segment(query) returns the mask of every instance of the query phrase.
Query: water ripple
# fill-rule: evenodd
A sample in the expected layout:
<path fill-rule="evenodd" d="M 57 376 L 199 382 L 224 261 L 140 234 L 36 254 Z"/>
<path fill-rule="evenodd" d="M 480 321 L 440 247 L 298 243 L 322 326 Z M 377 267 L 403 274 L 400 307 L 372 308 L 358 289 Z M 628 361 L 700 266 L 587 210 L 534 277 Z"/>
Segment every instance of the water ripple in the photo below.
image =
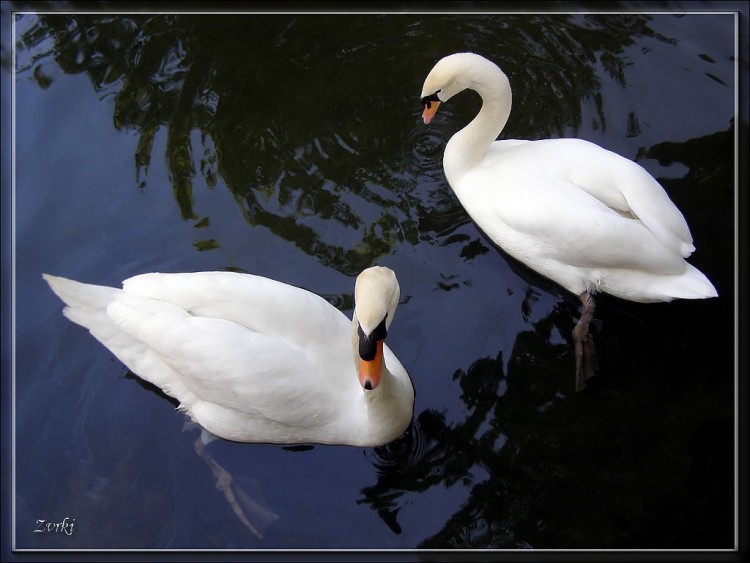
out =
<path fill-rule="evenodd" d="M 417 420 L 414 420 L 403 435 L 399 438 L 383 446 L 365 450 L 365 455 L 376 469 L 379 476 L 401 471 L 405 468 L 415 465 L 423 456 L 427 445 Z"/>
<path fill-rule="evenodd" d="M 408 139 L 408 146 L 410 146 L 417 165 L 422 170 L 426 173 L 442 170 L 442 160 L 445 143 L 446 142 L 442 135 L 433 130 L 415 128 L 410 131 Z"/>

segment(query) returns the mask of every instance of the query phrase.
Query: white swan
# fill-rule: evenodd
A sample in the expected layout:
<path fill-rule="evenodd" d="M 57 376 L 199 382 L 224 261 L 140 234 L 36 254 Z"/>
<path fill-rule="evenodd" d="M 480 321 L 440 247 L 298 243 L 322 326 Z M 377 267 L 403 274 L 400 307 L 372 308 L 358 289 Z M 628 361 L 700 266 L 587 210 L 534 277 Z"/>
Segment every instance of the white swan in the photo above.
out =
<path fill-rule="evenodd" d="M 150 273 L 124 280 L 122 289 L 90 285 L 43 273 L 52 290 L 66 303 L 64 315 L 87 329 L 131 370 L 181 402 L 179 408 L 212 434 L 230 440 L 245 442 L 345 444 L 355 446 L 378 446 L 398 438 L 411 422 L 415 392 L 406 370 L 383 341 L 395 313 L 401 291 L 394 273 L 389 268 L 375 267 L 364 270 L 355 280 L 355 309 L 352 321 L 322 298 L 305 290 L 262 277 L 229 272 L 208 272 L 169 274 Z"/>
<path fill-rule="evenodd" d="M 593 293 L 602 292 L 637 302 L 669 301 L 674 298 L 696 299 L 718 296 L 714 286 L 701 272 L 684 260 L 695 250 L 685 219 L 656 180 L 636 163 L 581 139 L 513 140 L 495 141 L 510 116 L 512 95 L 508 78 L 494 63 L 475 53 L 457 53 L 441 59 L 427 75 L 421 95 L 424 124 L 429 123 L 441 103 L 467 88 L 480 94 L 483 104 L 477 116 L 447 142 L 443 161 L 445 174 L 458 199 L 478 226 L 505 252 L 580 297 L 583 304 L 581 318 L 573 332 L 576 355 L 576 390 L 581 390 L 596 368 L 595 353 L 588 326 L 594 311 Z"/>

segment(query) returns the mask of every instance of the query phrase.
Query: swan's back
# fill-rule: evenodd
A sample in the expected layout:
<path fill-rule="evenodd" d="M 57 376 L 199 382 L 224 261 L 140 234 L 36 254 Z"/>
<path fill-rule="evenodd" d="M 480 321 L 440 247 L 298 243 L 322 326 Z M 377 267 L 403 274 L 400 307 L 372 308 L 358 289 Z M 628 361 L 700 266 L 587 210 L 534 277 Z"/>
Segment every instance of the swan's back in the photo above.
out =
<path fill-rule="evenodd" d="M 567 181 L 610 208 L 624 215 L 642 221 L 662 243 L 673 248 L 683 257 L 688 257 L 694 250 L 692 237 L 686 220 L 660 184 L 640 165 L 618 154 L 585 140 L 572 138 L 531 141 L 505 140 L 491 143 L 481 167 L 496 175 L 496 183 L 507 174 L 530 182 Z"/>
<path fill-rule="evenodd" d="M 668 301 L 675 298 L 703 298 L 716 296 L 715 288 L 703 274 L 684 260 L 695 250 L 687 222 L 658 182 L 639 165 L 617 154 L 581 139 L 551 139 L 538 141 L 499 141 L 492 143 L 479 163 L 456 178 L 449 179 L 462 204 L 486 234 L 509 254 L 578 295 L 585 291 L 602 291 L 633 301 Z"/>
<path fill-rule="evenodd" d="M 322 297 L 297 287 L 259 276 L 229 272 L 197 272 L 193 273 L 147 273 L 124 280 L 122 289 L 83 283 L 46 274 L 42 275 L 53 290 L 67 305 L 63 313 L 74 322 L 104 336 L 112 332 L 112 320 L 106 312 L 118 300 L 122 303 L 114 308 L 130 303 L 130 307 L 161 314 L 166 318 L 174 314 L 217 319 L 233 322 L 252 331 L 271 337 L 282 338 L 290 344 L 303 347 L 309 342 L 311 333 L 322 338 L 347 339 L 349 332 L 349 320 Z"/>
<path fill-rule="evenodd" d="M 355 401 L 362 395 L 353 366 L 349 320 L 324 299 L 310 292 L 262 277 L 226 272 L 202 272 L 181 274 L 146 274 L 125 280 L 122 289 L 91 285 L 45 274 L 44 278 L 66 305 L 63 313 L 72 321 L 86 328 L 131 370 L 181 402 L 181 407 L 206 429 L 225 438 L 245 441 L 346 443 L 348 428 L 364 409 Z"/>
<path fill-rule="evenodd" d="M 349 320 L 323 298 L 309 291 L 260 276 L 230 272 L 197 272 L 172 274 L 149 273 L 131 277 L 123 282 L 123 290 L 130 295 L 165 301 L 175 305 L 195 316 L 218 318 L 233 321 L 251 330 L 274 336 L 282 336 L 290 342 L 300 344 L 307 342 L 310 334 L 319 334 L 323 331 L 331 332 L 335 328 L 343 332 L 332 336 L 349 335 Z"/>

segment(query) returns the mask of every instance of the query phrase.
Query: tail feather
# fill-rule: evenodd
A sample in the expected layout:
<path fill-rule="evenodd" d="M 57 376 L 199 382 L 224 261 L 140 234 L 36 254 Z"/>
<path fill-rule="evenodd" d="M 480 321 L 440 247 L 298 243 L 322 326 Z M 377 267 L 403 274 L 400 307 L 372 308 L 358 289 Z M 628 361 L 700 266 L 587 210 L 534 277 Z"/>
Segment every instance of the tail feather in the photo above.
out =
<path fill-rule="evenodd" d="M 43 274 L 43 278 L 47 281 L 53 292 L 59 296 L 66 305 L 63 311 L 64 315 L 73 322 L 89 330 L 92 335 L 132 371 L 142 378 L 161 388 L 167 394 L 176 398 L 188 408 L 195 401 L 195 397 L 183 384 L 178 374 L 153 350 L 149 344 L 139 339 L 137 334 L 124 330 L 125 324 L 110 315 L 112 306 L 119 302 L 119 308 L 125 307 L 128 301 L 122 289 L 83 283 L 61 277 Z M 159 307 L 159 303 L 151 303 L 144 298 L 141 306 Z"/>
<path fill-rule="evenodd" d="M 91 330 L 102 315 L 106 315 L 106 307 L 122 290 L 116 288 L 82 283 L 65 278 L 44 273 L 42 276 L 49 285 L 52 290 L 66 305 L 63 313 L 72 321 Z"/>
<path fill-rule="evenodd" d="M 87 284 L 66 278 L 43 273 L 42 277 L 47 281 L 51 288 L 68 306 L 86 309 L 99 309 L 106 306 L 120 290 L 112 287 Z"/>
<path fill-rule="evenodd" d="M 615 290 L 608 292 L 632 301 L 645 302 L 671 301 L 675 299 L 703 299 L 717 297 L 718 293 L 714 286 L 702 272 L 687 262 L 686 269 L 682 274 L 669 276 L 661 275 L 645 275 L 636 272 L 633 278 L 623 280 L 626 287 L 630 286 L 639 288 L 637 296 L 633 296 L 632 292 L 619 293 Z"/>
<path fill-rule="evenodd" d="M 674 297 L 685 299 L 701 299 L 717 297 L 718 293 L 714 286 L 702 272 L 688 263 L 685 273 L 679 277 L 679 283 L 674 286 Z"/>

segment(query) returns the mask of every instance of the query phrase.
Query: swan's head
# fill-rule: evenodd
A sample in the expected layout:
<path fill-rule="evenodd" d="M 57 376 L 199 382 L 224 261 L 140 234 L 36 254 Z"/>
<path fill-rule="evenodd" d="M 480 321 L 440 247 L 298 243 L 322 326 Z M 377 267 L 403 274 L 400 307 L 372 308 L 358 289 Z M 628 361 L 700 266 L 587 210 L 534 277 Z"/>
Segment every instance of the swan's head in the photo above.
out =
<path fill-rule="evenodd" d="M 383 343 L 394 316 L 400 295 L 400 288 L 394 272 L 386 267 L 374 266 L 363 271 L 357 278 L 355 286 L 355 302 L 354 321 L 356 333 L 354 337 L 359 365 L 359 382 L 365 390 L 371 390 L 379 385 L 383 366 Z"/>
<path fill-rule="evenodd" d="M 439 104 L 445 102 L 458 93 L 466 89 L 472 89 L 478 92 L 484 98 L 497 94 L 511 93 L 507 78 L 495 64 L 484 57 L 475 53 L 465 52 L 453 54 L 440 59 L 426 77 L 420 98 L 420 103 L 424 106 L 423 119 L 425 124 L 429 123 L 437 111 Z"/>

